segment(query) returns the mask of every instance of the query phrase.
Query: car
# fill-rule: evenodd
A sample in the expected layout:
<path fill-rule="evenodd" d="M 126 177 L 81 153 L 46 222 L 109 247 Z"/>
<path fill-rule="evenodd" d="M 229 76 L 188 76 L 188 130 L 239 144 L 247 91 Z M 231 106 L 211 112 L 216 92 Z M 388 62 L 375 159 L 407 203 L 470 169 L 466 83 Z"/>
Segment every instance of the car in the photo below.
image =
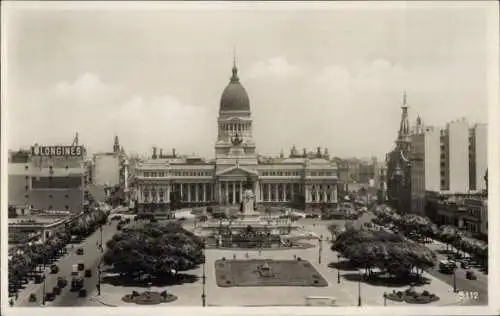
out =
<path fill-rule="evenodd" d="M 55 288 L 54 286 L 52 293 L 54 293 L 56 295 L 60 295 L 61 293 L 61 288 L 57 286 Z"/>
<path fill-rule="evenodd" d="M 467 271 L 466 274 L 466 278 L 469 280 L 477 280 L 477 278 L 476 274 L 472 271 Z"/>
<path fill-rule="evenodd" d="M 463 261 L 461 261 L 460 264 L 461 268 L 464 269 L 469 269 L 470 267 L 468 263 L 469 262 Z"/>
<path fill-rule="evenodd" d="M 78 293 L 78 296 L 81 297 L 86 297 L 87 295 L 87 290 L 85 289 L 80 289 Z"/>
<path fill-rule="evenodd" d="M 37 284 L 38 284 L 42 283 L 45 278 L 45 276 L 43 275 L 35 275 L 34 279 L 34 283 Z"/>
<path fill-rule="evenodd" d="M 45 295 L 45 301 L 51 301 L 55 300 L 56 295 L 55 294 L 51 292 L 47 292 Z"/>
<path fill-rule="evenodd" d="M 83 271 L 85 268 L 85 266 L 83 262 L 79 262 L 78 265 L 78 271 Z"/>
<path fill-rule="evenodd" d="M 65 278 L 61 277 L 58 277 L 57 282 L 57 286 L 60 288 L 64 288 L 68 283 L 68 282 Z"/>
<path fill-rule="evenodd" d="M 87 278 L 92 276 L 92 270 L 88 269 L 86 270 L 85 271 L 85 277 L 87 277 Z"/>
<path fill-rule="evenodd" d="M 79 248 L 76 250 L 76 254 L 79 255 L 84 255 L 84 249 L 83 248 Z"/>
<path fill-rule="evenodd" d="M 59 268 L 56 264 L 52 264 L 54 265 L 51 265 L 50 270 L 51 268 L 51 273 L 53 274 L 57 274 L 59 272 Z"/>

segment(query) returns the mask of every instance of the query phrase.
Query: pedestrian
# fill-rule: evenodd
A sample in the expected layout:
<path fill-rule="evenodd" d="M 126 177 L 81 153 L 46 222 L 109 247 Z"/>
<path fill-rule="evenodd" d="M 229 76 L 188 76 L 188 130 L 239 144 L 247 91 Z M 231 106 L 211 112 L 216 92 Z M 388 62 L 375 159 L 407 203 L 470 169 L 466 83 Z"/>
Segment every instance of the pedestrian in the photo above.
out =
<path fill-rule="evenodd" d="M 15 294 L 15 300 L 17 301 L 19 296 L 17 291 Z"/>
<path fill-rule="evenodd" d="M 12 297 L 9 302 L 10 307 L 13 307 L 14 303 L 14 300 L 13 302 Z"/>
<path fill-rule="evenodd" d="M 236 260 L 236 254 L 233 254 L 233 260 Z"/>

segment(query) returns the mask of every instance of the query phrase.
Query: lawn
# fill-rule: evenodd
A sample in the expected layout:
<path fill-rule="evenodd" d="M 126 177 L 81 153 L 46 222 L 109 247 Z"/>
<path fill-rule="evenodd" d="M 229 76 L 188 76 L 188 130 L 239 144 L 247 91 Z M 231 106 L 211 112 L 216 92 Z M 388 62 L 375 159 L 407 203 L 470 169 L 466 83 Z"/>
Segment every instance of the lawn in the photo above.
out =
<path fill-rule="evenodd" d="M 215 263 L 216 282 L 219 287 L 235 287 L 280 286 L 298 286 L 325 287 L 329 284 L 320 274 L 308 260 L 263 260 L 217 260 Z"/>

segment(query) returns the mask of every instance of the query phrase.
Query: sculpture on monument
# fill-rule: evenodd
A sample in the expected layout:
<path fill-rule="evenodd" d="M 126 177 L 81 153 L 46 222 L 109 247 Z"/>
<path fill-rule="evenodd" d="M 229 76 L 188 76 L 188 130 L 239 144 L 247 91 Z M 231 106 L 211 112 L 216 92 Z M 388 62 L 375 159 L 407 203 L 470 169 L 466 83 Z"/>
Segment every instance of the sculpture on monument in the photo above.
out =
<path fill-rule="evenodd" d="M 243 198 L 241 204 L 240 210 L 242 214 L 254 213 L 255 209 L 255 195 L 253 191 L 253 182 L 250 176 L 247 178 L 247 182 L 245 186 L 245 190 L 243 194 Z"/>

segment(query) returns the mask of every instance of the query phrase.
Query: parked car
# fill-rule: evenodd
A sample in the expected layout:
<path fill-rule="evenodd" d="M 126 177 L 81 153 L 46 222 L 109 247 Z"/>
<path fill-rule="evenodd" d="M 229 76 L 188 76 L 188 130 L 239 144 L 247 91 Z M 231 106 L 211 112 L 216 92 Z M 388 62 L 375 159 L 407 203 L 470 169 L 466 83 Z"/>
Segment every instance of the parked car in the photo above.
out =
<path fill-rule="evenodd" d="M 80 289 L 78 295 L 80 297 L 86 297 L 87 295 L 87 290 L 85 289 Z"/>
<path fill-rule="evenodd" d="M 469 262 L 463 261 L 461 261 L 460 264 L 461 268 L 464 269 L 469 269 L 470 267 L 468 263 Z"/>
<path fill-rule="evenodd" d="M 64 288 L 68 283 L 68 282 L 65 278 L 61 277 L 58 277 L 57 282 L 57 286 L 60 288 Z"/>
<path fill-rule="evenodd" d="M 60 295 L 61 293 L 61 288 L 57 286 L 56 285 L 53 289 L 52 293 L 54 293 L 56 295 Z"/>
<path fill-rule="evenodd" d="M 34 279 L 34 283 L 37 284 L 38 284 L 42 283 L 45 278 L 45 276 L 43 275 L 35 275 Z"/>
<path fill-rule="evenodd" d="M 466 274 L 466 278 L 469 280 L 477 280 L 477 278 L 476 274 L 472 271 L 467 271 Z"/>
<path fill-rule="evenodd" d="M 92 270 L 88 269 L 86 269 L 85 272 L 85 277 L 89 278 L 90 277 L 92 276 Z"/>
<path fill-rule="evenodd" d="M 78 265 L 78 271 L 83 271 L 85 268 L 85 266 L 83 262 L 79 262 Z"/>
<path fill-rule="evenodd" d="M 51 265 L 50 270 L 51 268 L 51 273 L 53 274 L 57 274 L 59 272 L 59 268 L 56 264 L 52 264 L 54 265 Z"/>
<path fill-rule="evenodd" d="M 123 218 L 119 215 L 116 215 L 112 217 L 109 219 L 113 221 L 117 220 L 121 220 Z"/>
<path fill-rule="evenodd" d="M 84 255 L 84 249 L 83 248 L 79 248 L 76 250 L 76 254 L 79 255 Z"/>
<path fill-rule="evenodd" d="M 56 296 L 55 294 L 51 292 L 47 292 L 45 295 L 45 301 L 52 301 L 54 300 Z"/>

